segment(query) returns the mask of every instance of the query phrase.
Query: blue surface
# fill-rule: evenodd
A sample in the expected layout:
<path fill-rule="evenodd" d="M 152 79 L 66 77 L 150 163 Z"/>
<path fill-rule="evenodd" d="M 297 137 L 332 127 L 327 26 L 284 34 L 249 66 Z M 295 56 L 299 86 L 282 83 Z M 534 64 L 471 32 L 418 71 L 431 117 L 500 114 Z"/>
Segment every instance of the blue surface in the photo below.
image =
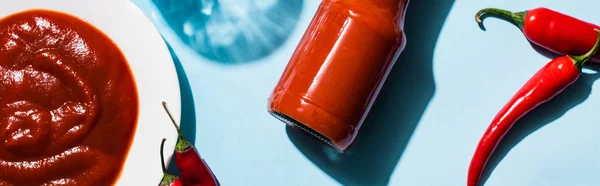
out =
<path fill-rule="evenodd" d="M 265 12 L 250 12 L 250 17 L 261 15 L 281 26 L 278 35 L 267 35 L 268 44 L 256 42 L 250 38 L 263 36 L 256 33 L 235 39 L 236 48 L 200 52 L 202 47 L 210 46 L 203 39 L 182 37 L 182 21 L 187 16 L 193 17 L 201 0 L 181 0 L 181 9 L 163 4 L 167 0 L 155 0 L 160 7 L 156 9 L 149 0 L 133 0 L 155 23 L 176 54 L 180 73 L 189 80 L 189 89 L 182 89 L 183 101 L 189 100 L 195 104 L 184 104 L 186 111 L 182 124 L 187 137 L 195 139 L 195 144 L 223 185 L 465 185 L 468 166 L 475 146 L 492 118 L 510 97 L 549 59 L 537 53 L 514 26 L 498 19 L 486 19 L 487 32 L 480 30 L 474 20 L 474 15 L 480 8 L 495 7 L 516 11 L 545 6 L 600 25 L 600 17 L 596 15 L 600 1 L 508 0 L 504 1 L 482 0 L 412 0 L 409 8 L 406 28 L 408 45 L 387 81 L 353 149 L 346 154 L 339 154 L 290 129 L 266 112 L 266 101 L 318 6 L 318 0 L 279 0 L 287 6 L 277 5 Z M 584 75 L 562 94 L 522 119 L 508 135 L 493 159 L 486 186 L 522 185 L 571 185 L 576 186 L 597 185 L 600 172 L 600 117 L 596 117 L 600 96 L 593 93 L 600 85 L 594 81 L 600 77 L 594 71 L 599 65 L 591 65 Z M 235 54 L 249 45 L 247 53 L 236 58 L 227 58 L 226 54 Z M 167 12 L 178 9 L 182 14 L 161 17 L 158 12 Z M 267 24 L 261 17 L 254 25 Z"/>

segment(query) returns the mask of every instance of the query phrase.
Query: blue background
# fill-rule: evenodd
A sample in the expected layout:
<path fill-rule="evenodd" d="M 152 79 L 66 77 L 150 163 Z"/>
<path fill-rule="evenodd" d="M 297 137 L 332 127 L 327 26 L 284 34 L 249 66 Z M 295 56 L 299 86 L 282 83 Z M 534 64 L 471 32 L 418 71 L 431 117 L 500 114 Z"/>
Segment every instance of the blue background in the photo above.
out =
<path fill-rule="evenodd" d="M 474 20 L 475 13 L 481 8 L 494 7 L 517 11 L 543 6 L 598 24 L 600 1 L 584 0 L 561 1 L 555 0 L 411 0 L 406 25 L 408 45 L 389 77 L 353 149 L 345 154 L 340 154 L 289 128 L 266 112 L 266 101 L 318 6 L 318 0 L 279 0 L 288 4 L 264 15 L 278 23 L 285 25 L 279 34 L 268 38 L 272 41 L 267 47 L 239 40 L 237 52 L 221 49 L 199 52 L 199 47 L 182 38 L 181 19 L 197 9 L 194 0 L 181 0 L 176 2 L 184 4 L 181 15 L 161 16 L 160 12 L 173 10 L 165 0 L 155 0 L 157 6 L 147 0 L 133 0 L 152 20 L 171 47 L 181 80 L 184 112 L 182 122 L 186 137 L 193 141 L 223 185 L 462 185 L 466 184 L 467 169 L 475 146 L 492 118 L 510 97 L 541 67 L 550 60 L 535 51 L 516 27 L 498 19 L 486 19 L 487 32 L 480 30 Z M 600 84 L 594 82 L 600 77 L 593 69 L 600 69 L 598 65 L 589 65 L 579 80 L 558 97 L 535 110 L 521 120 L 508 135 L 491 161 L 492 167 L 486 174 L 488 186 L 528 185 L 598 185 L 600 172 L 600 120 L 599 113 L 600 95 L 594 94 Z M 233 52 L 239 57 L 231 58 L 219 54 Z M 254 52 L 243 53 L 244 47 Z"/>

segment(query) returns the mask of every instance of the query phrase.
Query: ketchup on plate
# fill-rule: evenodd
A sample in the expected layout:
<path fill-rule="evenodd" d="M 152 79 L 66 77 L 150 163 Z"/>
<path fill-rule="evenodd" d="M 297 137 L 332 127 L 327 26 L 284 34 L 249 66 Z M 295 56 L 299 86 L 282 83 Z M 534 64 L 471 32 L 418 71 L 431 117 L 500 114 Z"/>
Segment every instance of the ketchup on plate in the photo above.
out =
<path fill-rule="evenodd" d="M 134 80 L 125 57 L 114 43 L 98 29 L 74 16 L 47 10 L 28 10 L 0 19 L 0 186 L 77 185 L 111 185 L 118 179 L 133 138 L 138 118 L 138 96 Z"/>
<path fill-rule="evenodd" d="M 405 45 L 405 38 L 403 30 L 405 12 L 410 0 L 324 0 L 320 5 L 316 14 L 309 26 L 271 95 L 268 102 L 268 111 L 277 118 L 316 137 L 341 151 L 345 151 L 353 142 L 374 101 L 391 69 Z"/>

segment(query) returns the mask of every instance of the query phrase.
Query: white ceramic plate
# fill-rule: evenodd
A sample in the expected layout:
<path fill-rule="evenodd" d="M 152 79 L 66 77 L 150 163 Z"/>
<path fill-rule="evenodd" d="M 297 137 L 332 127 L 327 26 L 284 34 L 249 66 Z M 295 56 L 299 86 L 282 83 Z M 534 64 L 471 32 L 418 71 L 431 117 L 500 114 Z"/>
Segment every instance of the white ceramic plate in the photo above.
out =
<path fill-rule="evenodd" d="M 76 16 L 88 22 L 108 35 L 119 47 L 127 59 L 134 75 L 137 86 L 139 98 L 139 117 L 135 137 L 120 177 L 116 184 L 128 186 L 135 185 L 157 185 L 162 177 L 159 152 L 160 143 L 162 138 L 168 138 L 165 147 L 165 158 L 169 159 L 177 139 L 176 133 L 161 105 L 161 101 L 167 101 L 169 107 L 177 122 L 180 118 L 180 94 L 176 70 L 167 47 L 159 33 L 138 7 L 126 0 L 104 0 L 100 1 L 84 0 L 2 0 L 0 4 L 0 18 L 11 14 L 30 9 L 45 9 L 59 11 Z M 106 137 L 111 137 L 108 133 Z"/>

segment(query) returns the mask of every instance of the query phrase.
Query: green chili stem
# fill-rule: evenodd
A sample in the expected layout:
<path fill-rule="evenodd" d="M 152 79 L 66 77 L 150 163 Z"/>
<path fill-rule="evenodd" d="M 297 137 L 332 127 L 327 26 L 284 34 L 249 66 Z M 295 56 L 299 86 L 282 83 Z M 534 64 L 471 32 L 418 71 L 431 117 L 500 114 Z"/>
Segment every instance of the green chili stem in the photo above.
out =
<path fill-rule="evenodd" d="M 179 177 L 169 174 L 167 170 L 164 158 L 164 146 L 166 139 L 167 138 L 163 138 L 161 143 L 160 150 L 161 167 L 163 172 L 163 177 L 160 184 L 159 185 L 161 186 L 166 185 L 164 186 L 169 185 L 175 181 Z"/>
<path fill-rule="evenodd" d="M 179 141 L 176 145 L 176 151 L 178 152 L 182 152 L 192 147 L 192 144 L 184 138 L 184 137 L 180 129 L 169 110 L 165 101 L 162 102 L 163 107 L 167 113 L 172 123 L 172 124 L 175 128 L 177 130 Z"/>
<path fill-rule="evenodd" d="M 185 140 L 184 139 L 183 135 L 175 120 L 174 119 L 167 106 L 167 104 L 164 100 L 162 103 L 163 107 L 167 113 L 169 117 L 172 122 L 172 123 L 177 131 L 179 139 L 181 140 Z"/>
<path fill-rule="evenodd" d="M 576 66 L 581 69 L 586 62 L 593 56 L 594 56 L 598 49 L 600 44 L 600 30 L 596 29 L 593 30 L 597 33 L 597 38 L 595 43 L 591 49 L 585 54 L 578 56 L 569 56 L 573 61 L 575 66 Z"/>
<path fill-rule="evenodd" d="M 475 19 L 481 29 L 485 31 L 486 29 L 483 23 L 483 19 L 484 20 L 488 17 L 495 17 L 501 19 L 502 19 L 511 23 L 518 27 L 519 27 L 520 30 L 523 30 L 524 24 L 524 20 L 527 13 L 527 11 L 517 12 L 512 12 L 505 10 L 494 8 L 486 8 L 477 12 Z"/>
<path fill-rule="evenodd" d="M 164 153 L 163 151 L 165 142 L 166 140 L 167 139 L 163 138 L 161 143 L 160 152 L 161 165 L 163 173 L 164 175 L 168 174 L 166 166 L 165 167 Z"/>

